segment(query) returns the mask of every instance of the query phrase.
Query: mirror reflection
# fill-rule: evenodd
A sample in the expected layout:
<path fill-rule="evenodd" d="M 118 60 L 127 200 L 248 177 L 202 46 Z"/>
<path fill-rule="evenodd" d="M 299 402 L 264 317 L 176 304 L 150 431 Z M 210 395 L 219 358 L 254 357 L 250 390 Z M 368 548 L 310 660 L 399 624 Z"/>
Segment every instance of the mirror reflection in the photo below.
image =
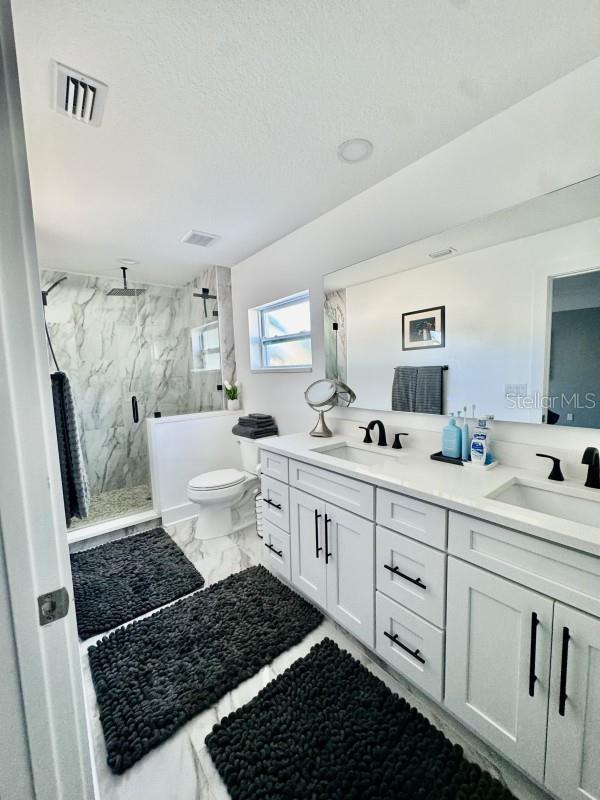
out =
<path fill-rule="evenodd" d="M 475 408 L 476 415 L 489 414 L 500 420 L 600 428 L 600 380 L 597 369 L 600 353 L 600 177 L 596 177 L 325 276 L 325 329 L 327 377 L 345 381 L 357 392 L 356 406 L 373 410 L 444 414 Z"/>

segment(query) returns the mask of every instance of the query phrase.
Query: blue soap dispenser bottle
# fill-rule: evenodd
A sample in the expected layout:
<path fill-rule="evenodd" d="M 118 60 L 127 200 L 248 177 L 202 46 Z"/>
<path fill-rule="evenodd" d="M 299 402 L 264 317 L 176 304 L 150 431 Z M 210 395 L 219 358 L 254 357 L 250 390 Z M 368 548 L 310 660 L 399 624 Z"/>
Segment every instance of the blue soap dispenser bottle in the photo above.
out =
<path fill-rule="evenodd" d="M 455 458 L 461 458 L 461 431 L 457 424 L 453 413 L 451 413 L 448 425 L 444 427 L 442 441 L 442 455 L 446 457 Z"/>

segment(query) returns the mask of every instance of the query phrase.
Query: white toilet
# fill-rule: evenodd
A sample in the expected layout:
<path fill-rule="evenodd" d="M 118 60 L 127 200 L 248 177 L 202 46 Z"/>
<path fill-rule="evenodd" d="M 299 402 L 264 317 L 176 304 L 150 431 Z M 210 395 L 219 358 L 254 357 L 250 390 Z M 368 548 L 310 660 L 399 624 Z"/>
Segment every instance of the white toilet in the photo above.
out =
<path fill-rule="evenodd" d="M 236 437 L 240 450 L 242 469 L 234 468 L 221 469 L 200 474 L 191 479 L 187 486 L 187 495 L 190 500 L 198 505 L 198 521 L 196 525 L 196 539 L 211 539 L 230 534 L 234 528 L 232 521 L 232 508 L 242 500 L 245 494 L 253 494 L 258 488 L 257 476 L 259 471 L 258 458 L 258 445 L 256 441 L 243 437 Z"/>

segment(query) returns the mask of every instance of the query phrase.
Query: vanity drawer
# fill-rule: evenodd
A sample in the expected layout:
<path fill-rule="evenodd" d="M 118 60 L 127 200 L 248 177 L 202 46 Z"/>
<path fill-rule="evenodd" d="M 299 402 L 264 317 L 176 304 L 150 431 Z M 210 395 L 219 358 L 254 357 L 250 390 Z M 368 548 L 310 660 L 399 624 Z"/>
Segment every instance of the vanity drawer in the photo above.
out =
<path fill-rule="evenodd" d="M 376 584 L 379 591 L 442 629 L 445 623 L 446 565 L 446 554 L 418 542 L 403 535 L 378 526 L 376 530 Z"/>
<path fill-rule="evenodd" d="M 286 483 L 288 482 L 288 457 L 273 453 L 267 450 L 261 450 L 260 457 L 260 464 L 262 474 L 276 479 Z"/>
<path fill-rule="evenodd" d="M 449 524 L 449 552 L 453 555 L 595 615 L 600 617 L 600 558 L 526 534 L 455 512 L 451 512 Z"/>
<path fill-rule="evenodd" d="M 369 519 L 374 519 L 374 488 L 369 484 L 310 465 L 292 460 L 290 464 L 290 485 L 323 499 L 329 501 L 342 508 Z"/>
<path fill-rule="evenodd" d="M 291 581 L 290 540 L 289 535 L 266 520 L 263 529 L 263 562 L 268 569 L 274 573 L 281 576 L 288 581 Z"/>
<path fill-rule="evenodd" d="M 263 475 L 261 479 L 261 490 L 263 502 L 263 519 L 272 523 L 289 534 L 289 487 L 285 484 L 277 480 Z"/>
<path fill-rule="evenodd" d="M 399 604 L 377 591 L 376 596 L 376 652 L 387 662 L 410 681 L 441 702 L 443 695 L 443 655 L 444 635 L 443 631 L 419 617 Z"/>
<path fill-rule="evenodd" d="M 398 532 L 424 543 L 442 550 L 446 550 L 447 540 L 447 510 L 443 508 L 393 492 L 382 489 L 377 489 L 377 512 L 376 519 L 377 523 Z"/>

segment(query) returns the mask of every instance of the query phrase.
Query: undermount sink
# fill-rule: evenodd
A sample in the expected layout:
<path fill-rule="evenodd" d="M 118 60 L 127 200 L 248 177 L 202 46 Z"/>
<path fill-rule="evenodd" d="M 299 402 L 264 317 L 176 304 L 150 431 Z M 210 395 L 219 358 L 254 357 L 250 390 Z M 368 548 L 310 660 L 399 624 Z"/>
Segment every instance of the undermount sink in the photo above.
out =
<path fill-rule="evenodd" d="M 597 490 L 598 498 L 586 496 L 590 489 L 573 490 L 568 487 L 556 486 L 542 486 L 519 479 L 515 480 L 486 496 L 494 500 L 578 523 L 600 527 L 600 490 Z"/>
<path fill-rule="evenodd" d="M 318 453 L 349 462 L 364 466 L 378 466 L 391 460 L 395 461 L 402 456 L 397 451 L 391 452 L 372 444 L 373 449 L 345 443 L 346 444 L 331 445 L 313 449 L 313 451 Z"/>

